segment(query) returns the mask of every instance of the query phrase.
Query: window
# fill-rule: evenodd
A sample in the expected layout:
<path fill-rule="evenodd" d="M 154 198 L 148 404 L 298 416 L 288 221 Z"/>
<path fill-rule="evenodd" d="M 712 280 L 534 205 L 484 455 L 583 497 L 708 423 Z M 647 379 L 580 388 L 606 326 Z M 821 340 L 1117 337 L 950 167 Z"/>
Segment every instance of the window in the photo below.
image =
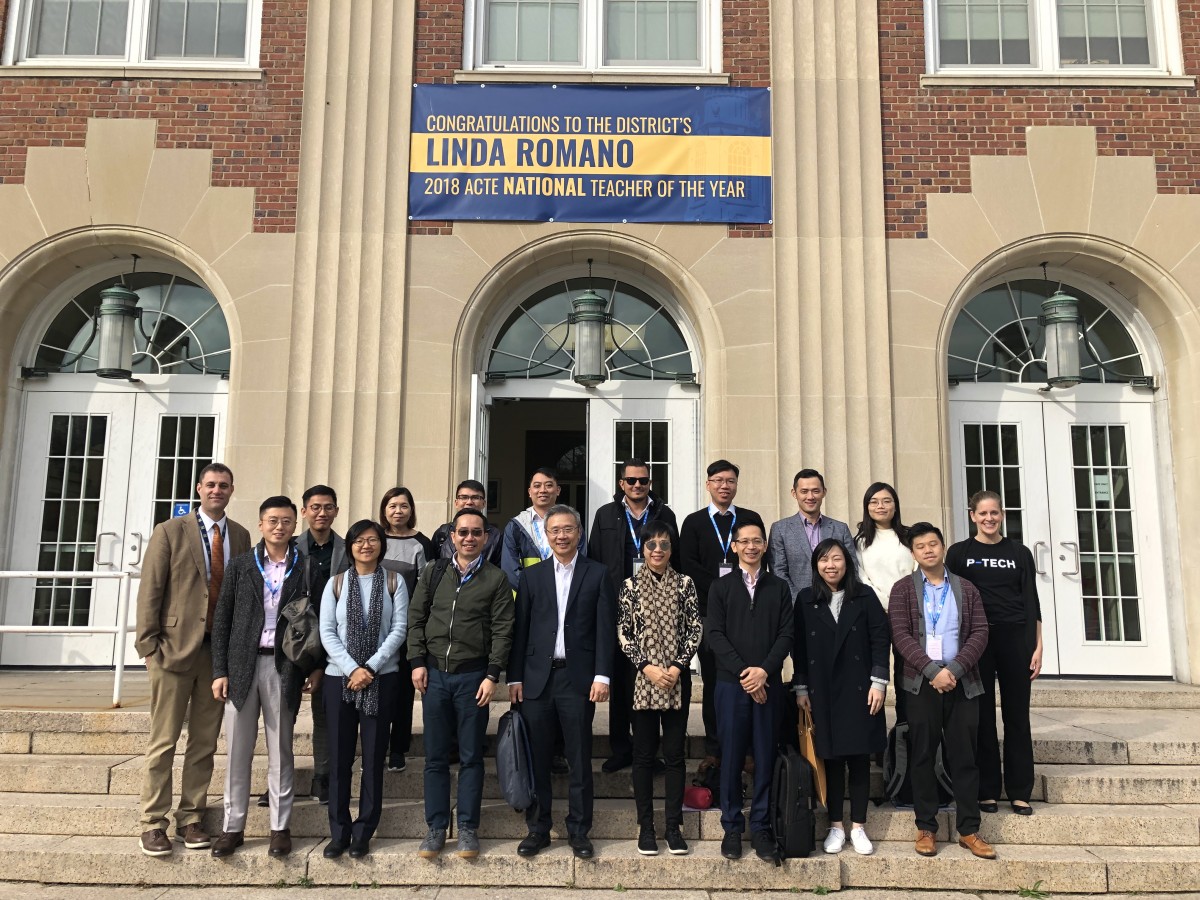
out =
<path fill-rule="evenodd" d="M 469 6 L 466 65 L 473 68 L 614 69 L 690 70 L 720 71 L 720 0 L 474 0 Z"/>
<path fill-rule="evenodd" d="M 1180 74 L 1178 26 L 1174 0 L 926 0 L 927 48 L 931 72 L 946 73 L 969 70 L 974 73 L 990 69 L 998 73 L 1051 72 L 1059 74 L 1112 74 L 1115 66 L 1130 74 Z"/>
<path fill-rule="evenodd" d="M 12 4 L 8 31 L 12 35 L 5 49 L 5 63 L 30 65 L 141 65 L 178 68 L 231 68 L 257 65 L 261 0 L 24 0 Z"/>

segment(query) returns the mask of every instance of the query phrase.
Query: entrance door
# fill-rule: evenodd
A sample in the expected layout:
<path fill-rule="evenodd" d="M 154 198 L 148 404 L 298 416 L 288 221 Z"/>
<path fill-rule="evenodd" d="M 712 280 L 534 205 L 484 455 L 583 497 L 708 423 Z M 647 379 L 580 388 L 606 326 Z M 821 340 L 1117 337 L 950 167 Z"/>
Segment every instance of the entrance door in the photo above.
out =
<path fill-rule="evenodd" d="M 153 526 L 194 503 L 198 471 L 223 447 L 222 422 L 225 396 L 223 384 L 204 393 L 159 392 L 99 384 L 89 376 L 91 391 L 32 389 L 26 393 L 22 451 L 18 467 L 16 521 L 26 526 L 15 529 L 9 567 L 19 570 L 60 571 L 137 571 Z M 4 624 L 61 626 L 114 625 L 117 612 L 119 580 L 78 578 L 8 582 L 4 611 Z M 114 635 L 6 634 L 0 653 L 0 664 L 11 666 L 108 666 L 115 662 Z M 132 627 L 124 649 L 126 662 L 135 663 Z M 129 623 L 135 622 L 136 578 L 129 604 Z M 55 382 L 74 380 L 74 376 L 57 376 Z"/>
<path fill-rule="evenodd" d="M 1034 552 L 1042 610 L 1046 674 L 1073 675 L 1169 676 L 1172 671 L 1168 633 L 1152 403 L 1129 387 L 1082 386 L 1067 394 L 1043 394 L 1027 386 L 963 385 L 956 388 L 951 410 L 955 508 L 959 537 L 970 534 L 967 500 L 978 489 L 998 490 L 1005 501 L 1008 535 L 1025 543 Z M 1125 395 L 1118 403 L 1100 398 L 1115 392 Z"/>

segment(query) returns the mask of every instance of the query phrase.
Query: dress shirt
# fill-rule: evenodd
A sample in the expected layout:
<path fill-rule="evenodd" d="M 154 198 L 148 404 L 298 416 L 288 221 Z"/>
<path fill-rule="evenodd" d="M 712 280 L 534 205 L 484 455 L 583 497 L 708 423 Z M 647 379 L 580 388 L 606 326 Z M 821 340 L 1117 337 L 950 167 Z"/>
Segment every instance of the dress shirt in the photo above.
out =
<path fill-rule="evenodd" d="M 220 520 L 214 520 L 205 513 L 202 508 L 198 511 L 206 533 L 209 537 L 209 544 L 207 548 L 211 548 L 212 530 L 215 524 L 220 530 L 222 536 L 224 561 L 227 567 L 230 560 L 230 543 L 228 537 L 228 526 L 227 517 L 223 516 Z M 206 578 L 211 578 L 211 560 L 210 555 L 207 551 L 204 555 L 205 559 Z"/>
<path fill-rule="evenodd" d="M 460 563 L 457 552 L 451 557 L 452 563 L 460 578 L 460 588 L 463 579 L 467 577 L 471 573 L 479 568 L 484 559 L 483 553 L 464 568 Z"/>
<path fill-rule="evenodd" d="M 557 599 L 558 626 L 555 640 L 554 659 L 566 659 L 565 636 L 565 618 L 571 584 L 579 555 L 578 551 L 570 562 L 564 565 L 555 555 L 553 562 Z M 610 678 L 596 674 L 593 680 L 606 685 L 610 683 Z"/>
<path fill-rule="evenodd" d="M 821 539 L 820 536 L 821 524 L 825 517 L 821 514 L 815 523 L 811 522 L 807 517 L 802 514 L 801 516 L 808 541 L 810 546 L 810 550 L 815 550 Z"/>
<path fill-rule="evenodd" d="M 760 564 L 759 568 L 752 572 L 740 566 L 743 582 L 753 602 L 758 581 L 762 572 L 762 568 Z"/>
<path fill-rule="evenodd" d="M 948 663 L 956 657 L 959 649 L 959 619 L 958 606 L 950 584 L 948 571 L 943 570 L 943 586 L 934 586 L 922 572 L 924 613 L 927 636 L 941 636 L 943 655 L 941 662 Z M 936 626 L 934 626 L 932 615 L 938 608 L 944 590 L 945 592 L 945 603 Z"/>
<path fill-rule="evenodd" d="M 275 635 L 282 592 L 282 586 L 287 571 L 288 557 L 278 563 L 267 558 L 263 562 L 263 573 L 264 585 L 263 592 L 264 624 L 259 643 L 260 648 L 273 648 L 275 644 Z"/>

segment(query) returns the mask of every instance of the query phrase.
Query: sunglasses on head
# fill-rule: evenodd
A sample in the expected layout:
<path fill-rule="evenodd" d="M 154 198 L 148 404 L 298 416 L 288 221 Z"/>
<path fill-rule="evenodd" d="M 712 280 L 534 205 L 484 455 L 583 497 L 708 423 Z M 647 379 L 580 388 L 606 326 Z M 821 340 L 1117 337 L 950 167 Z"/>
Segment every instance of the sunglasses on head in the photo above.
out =
<path fill-rule="evenodd" d="M 626 484 L 631 486 L 636 485 L 640 485 L 644 486 L 649 484 L 651 480 L 650 477 L 626 477 L 623 479 Z"/>

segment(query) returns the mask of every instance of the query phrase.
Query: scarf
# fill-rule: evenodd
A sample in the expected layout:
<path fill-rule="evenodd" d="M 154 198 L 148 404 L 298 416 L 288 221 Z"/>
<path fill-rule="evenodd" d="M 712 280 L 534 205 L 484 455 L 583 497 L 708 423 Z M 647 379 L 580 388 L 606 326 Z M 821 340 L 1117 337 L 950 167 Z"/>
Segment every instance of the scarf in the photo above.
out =
<path fill-rule="evenodd" d="M 648 663 L 665 668 L 677 659 L 680 645 L 685 636 L 680 634 L 681 594 L 681 576 L 671 568 L 661 576 L 655 575 L 649 566 L 642 566 L 633 580 L 635 589 L 633 611 L 635 634 Z M 678 680 L 670 691 L 664 691 L 642 676 L 635 680 L 634 710 L 676 710 L 682 707 L 682 684 Z"/>
<path fill-rule="evenodd" d="M 377 652 L 382 618 L 383 596 L 386 578 L 384 569 L 378 565 L 373 576 L 369 605 L 364 616 L 359 576 L 353 568 L 347 572 L 346 617 L 347 629 L 346 650 L 360 668 Z M 375 718 L 379 709 L 379 681 L 376 677 L 367 688 L 356 692 L 349 688 L 349 673 L 343 676 L 343 702 L 356 706 L 361 714 Z"/>

